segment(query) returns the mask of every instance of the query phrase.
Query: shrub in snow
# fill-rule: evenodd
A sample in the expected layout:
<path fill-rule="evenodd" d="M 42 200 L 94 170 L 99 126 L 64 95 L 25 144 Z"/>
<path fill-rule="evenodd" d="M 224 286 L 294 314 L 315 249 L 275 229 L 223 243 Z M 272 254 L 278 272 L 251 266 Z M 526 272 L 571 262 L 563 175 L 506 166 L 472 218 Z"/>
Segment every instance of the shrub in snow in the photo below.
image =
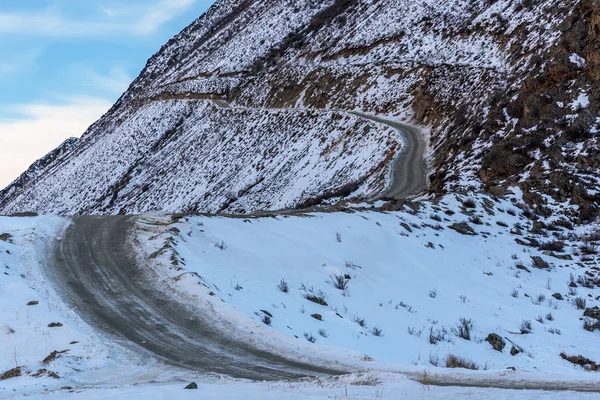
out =
<path fill-rule="evenodd" d="M 278 287 L 280 291 L 284 293 L 288 293 L 289 291 L 289 286 L 287 282 L 283 279 L 282 279 L 279 284 Z"/>
<path fill-rule="evenodd" d="M 351 277 L 347 274 L 332 274 L 334 275 L 330 275 L 330 279 L 335 288 L 336 288 L 343 291 L 347 289 L 350 278 Z"/>
<path fill-rule="evenodd" d="M 473 362 L 463 357 L 455 356 L 457 355 L 449 354 L 445 362 L 446 368 L 463 368 L 473 370 L 479 369 L 479 367 Z"/>
<path fill-rule="evenodd" d="M 470 209 L 476 208 L 476 204 L 475 200 L 471 198 L 466 198 L 462 203 L 465 208 L 472 208 Z"/>
<path fill-rule="evenodd" d="M 575 304 L 577 308 L 578 309 L 582 310 L 586 308 L 586 306 L 587 302 L 585 298 L 581 297 L 577 297 L 576 299 L 575 297 Z"/>
<path fill-rule="evenodd" d="M 541 244 L 539 248 L 540 250 L 545 251 L 550 251 L 561 252 L 563 251 L 565 246 L 565 242 L 558 240 L 555 240 L 547 242 Z"/>
<path fill-rule="evenodd" d="M 363 328 L 366 328 L 367 326 L 366 320 L 357 316 L 355 316 L 353 320 L 355 322 L 360 326 Z"/>
<path fill-rule="evenodd" d="M 315 343 L 316 341 L 316 339 L 312 334 L 306 333 L 305 332 L 304 336 L 306 340 L 312 343 Z"/>
<path fill-rule="evenodd" d="M 224 241 L 219 242 L 221 243 L 216 243 L 215 246 L 216 247 L 220 249 L 220 250 L 224 250 L 227 249 L 227 246 Z"/>
<path fill-rule="evenodd" d="M 429 337 L 429 343 L 433 345 L 435 345 L 440 342 L 444 341 L 445 342 L 450 342 L 450 339 L 448 337 L 448 333 L 447 329 L 444 327 L 440 329 L 436 329 L 435 330 L 433 326 L 430 328 Z"/>
<path fill-rule="evenodd" d="M 382 329 L 378 328 L 379 327 L 374 327 L 371 331 L 371 333 L 375 336 L 379 337 L 383 337 L 384 335 Z"/>
<path fill-rule="evenodd" d="M 528 334 L 532 332 L 532 324 L 530 320 L 523 320 L 519 328 L 521 334 Z"/>
<path fill-rule="evenodd" d="M 328 306 L 328 303 L 326 302 L 327 294 L 320 290 L 316 291 L 315 291 L 313 287 L 307 288 L 303 283 L 301 286 L 301 290 L 304 291 L 303 296 L 306 299 L 317 304 L 324 306 Z"/>
<path fill-rule="evenodd" d="M 453 330 L 454 333 L 459 337 L 466 340 L 470 341 L 471 339 L 471 333 L 474 327 L 474 324 L 471 319 L 461 318 L 460 318 L 459 322 Z"/>

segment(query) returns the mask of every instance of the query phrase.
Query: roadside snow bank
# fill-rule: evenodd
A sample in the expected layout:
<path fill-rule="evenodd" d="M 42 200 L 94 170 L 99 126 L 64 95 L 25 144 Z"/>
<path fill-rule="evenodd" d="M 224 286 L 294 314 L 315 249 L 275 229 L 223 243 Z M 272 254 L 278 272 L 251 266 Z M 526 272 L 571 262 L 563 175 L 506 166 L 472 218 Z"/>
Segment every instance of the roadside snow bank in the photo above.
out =
<path fill-rule="evenodd" d="M 474 197 L 472 206 L 463 196 L 447 196 L 439 204 L 425 203 L 419 209 L 391 212 L 362 211 L 260 218 L 188 217 L 159 231 L 155 225 L 140 222 L 139 242 L 148 244 L 146 251 L 154 254 L 175 287 L 214 309 L 217 314 L 250 333 L 265 347 L 280 348 L 309 357 L 325 358 L 363 366 L 415 372 L 430 367 L 436 374 L 460 371 L 443 369 L 450 354 L 470 360 L 481 370 L 506 371 L 509 367 L 521 371 L 553 373 L 565 380 L 597 380 L 598 376 L 564 361 L 559 354 L 581 355 L 599 362 L 598 333 L 584 330 L 582 324 L 583 311 L 576 308 L 575 297 L 586 298 L 588 308 L 597 304 L 593 289 L 577 287 L 577 294 L 568 287 L 571 277 L 583 276 L 590 267 L 577 260 L 577 243 L 565 239 L 565 250 L 550 256 L 537 249 L 517 243 L 533 239 L 543 243 L 554 239 L 547 230 L 534 235 L 536 224 L 524 217 L 514 201 Z M 494 332 L 505 344 L 503 351 L 496 351 L 485 339 Z M 533 257 L 540 257 L 550 268 L 535 268 Z M 474 235 L 457 233 L 466 225 Z M 556 226 L 556 234 L 566 236 L 567 230 Z M 532 374 L 531 378 L 539 379 L 544 374 Z"/>
<path fill-rule="evenodd" d="M 46 267 L 50 261 L 49 252 L 54 241 L 60 240 L 69 220 L 57 217 L 44 217 L 22 218 L 0 217 L 0 398 L 8 398 L 19 394 L 35 392 L 86 382 L 101 382 L 110 377 L 123 376 L 121 369 L 127 370 L 127 357 L 117 361 L 112 360 L 119 352 L 114 351 L 115 345 L 106 345 L 93 330 L 80 320 L 76 313 L 64 304 L 61 298 L 56 294 L 45 273 Z"/>

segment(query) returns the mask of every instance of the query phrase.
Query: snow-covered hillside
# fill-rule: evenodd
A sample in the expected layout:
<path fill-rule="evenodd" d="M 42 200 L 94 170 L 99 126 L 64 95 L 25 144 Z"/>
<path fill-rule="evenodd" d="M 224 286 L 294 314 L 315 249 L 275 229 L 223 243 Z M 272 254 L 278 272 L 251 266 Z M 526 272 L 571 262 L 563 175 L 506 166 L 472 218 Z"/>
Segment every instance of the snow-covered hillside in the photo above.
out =
<path fill-rule="evenodd" d="M 594 398 L 598 393 L 550 392 L 432 386 L 437 383 L 518 388 L 597 390 L 600 352 L 596 343 L 599 335 L 597 247 L 599 243 L 597 226 L 571 226 L 562 218 L 536 219 L 517 193 L 503 200 L 481 196 L 448 196 L 436 202 L 425 202 L 415 208 L 380 204 L 389 209 L 349 209 L 336 213 L 292 213 L 251 218 L 229 218 L 155 214 L 137 217 L 137 229 L 131 239 L 145 268 L 151 268 L 157 287 L 173 300 L 205 309 L 257 346 L 293 358 L 347 366 L 353 373 L 345 376 L 273 383 L 262 383 L 205 375 L 168 366 L 113 332 L 103 332 L 86 324 L 80 308 L 67 306 L 48 275 L 51 245 L 60 239 L 70 220 L 53 217 L 0 218 L 0 324 L 5 330 L 0 355 L 0 398 L 140 398 L 197 397 L 197 392 L 182 389 L 194 380 L 203 396 L 218 399 L 290 398 L 397 399 L 400 392 L 411 398 L 520 399 Z"/>
<path fill-rule="evenodd" d="M 493 1 L 452 0 L 441 3 L 433 0 L 312 0 L 267 2 L 250 0 L 222 0 L 162 48 L 113 108 L 86 132 L 82 140 L 48 164 L 29 172 L 0 194 L 1 212 L 29 211 L 105 213 L 184 210 L 219 211 L 245 212 L 306 204 L 311 198 L 327 197 L 345 185 L 343 193 L 355 198 L 381 188 L 382 163 L 391 163 L 388 129 L 346 117 L 332 122 L 332 115 L 322 109 L 356 110 L 410 119 L 429 133 L 430 192 L 483 188 L 499 195 L 510 184 L 520 184 L 527 204 L 543 207 L 545 195 L 574 204 L 573 219 L 591 221 L 598 213 L 598 145 L 600 60 L 596 47 L 600 14 L 598 3 L 588 0 Z M 238 107 L 248 107 L 246 113 L 211 110 L 209 99 L 223 99 Z M 340 156 L 329 158 L 325 143 L 335 143 Z M 310 109 L 310 115 L 291 116 L 295 108 Z M 263 155 L 248 146 L 260 139 Z M 270 167 L 260 161 L 276 152 Z M 356 179 L 368 176 L 370 181 L 357 186 Z M 170 138 L 167 153 L 160 138 Z M 314 172 L 304 172 L 307 159 Z M 189 155 L 191 144 L 198 157 Z M 249 161 L 261 170 L 249 169 Z M 296 138 L 304 130 L 304 140 Z"/>
<path fill-rule="evenodd" d="M 6 193 L 10 201 L 2 210 L 7 213 L 25 209 L 45 213 L 76 214 L 121 213 L 138 214 L 159 209 L 174 212 L 186 210 L 241 212 L 263 209 L 293 208 L 297 203 L 329 194 L 335 198 L 349 183 L 355 195 L 366 195 L 385 189 L 387 182 L 387 163 L 401 147 L 400 135 L 395 129 L 348 114 L 336 112 L 220 109 L 211 102 L 196 100 L 171 100 L 161 103 L 149 103 L 120 123 L 112 125 L 105 133 L 84 137 L 77 148 L 46 172 L 43 178 L 23 192 L 10 189 Z"/>
<path fill-rule="evenodd" d="M 518 201 L 463 197 L 449 195 L 438 203 L 425 203 L 416 211 L 409 208 L 392 212 L 363 211 L 254 218 L 186 217 L 177 224 L 158 228 L 153 217 L 141 220 L 138 242 L 150 244 L 145 253 L 163 252 L 154 267 L 173 285 L 256 335 L 258 343 L 302 353 L 314 351 L 327 358 L 392 370 L 398 365 L 412 365 L 444 375 L 448 368 L 463 367 L 499 373 L 515 368 L 514 380 L 544 372 L 547 379 L 597 380 L 597 375 L 561 357 L 581 356 L 599 362 L 598 332 L 590 328 L 597 320 L 583 316 L 598 304 L 596 258 L 569 229 L 563 228 L 557 220 L 529 221 L 527 208 Z M 587 246 L 594 248 L 597 237 L 588 236 Z M 578 228 L 577 233 L 583 237 L 592 233 Z"/>
<path fill-rule="evenodd" d="M 30 390 L 41 391 L 45 388 L 59 388 L 83 370 L 91 370 L 115 366 L 111 362 L 109 348 L 99 341 L 97 334 L 81 323 L 72 310 L 65 307 L 60 297 L 56 295 L 43 272 L 47 261 L 46 253 L 51 243 L 59 237 L 68 221 L 53 217 L 33 218 L 4 218 L 0 219 L 0 313 L 0 398 L 6 398 L 26 387 Z"/>

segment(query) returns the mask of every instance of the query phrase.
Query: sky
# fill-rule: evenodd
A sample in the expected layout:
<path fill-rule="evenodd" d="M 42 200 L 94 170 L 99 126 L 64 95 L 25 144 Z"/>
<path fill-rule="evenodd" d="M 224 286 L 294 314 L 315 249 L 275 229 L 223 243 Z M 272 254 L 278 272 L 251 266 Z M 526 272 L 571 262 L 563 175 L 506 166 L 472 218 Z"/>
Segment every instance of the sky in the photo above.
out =
<path fill-rule="evenodd" d="M 36 160 L 61 144 L 67 138 L 81 136 L 89 126 L 107 111 L 144 67 L 146 62 L 162 45 L 201 15 L 215 0 L 0 0 L 0 189 L 8 185 Z"/>

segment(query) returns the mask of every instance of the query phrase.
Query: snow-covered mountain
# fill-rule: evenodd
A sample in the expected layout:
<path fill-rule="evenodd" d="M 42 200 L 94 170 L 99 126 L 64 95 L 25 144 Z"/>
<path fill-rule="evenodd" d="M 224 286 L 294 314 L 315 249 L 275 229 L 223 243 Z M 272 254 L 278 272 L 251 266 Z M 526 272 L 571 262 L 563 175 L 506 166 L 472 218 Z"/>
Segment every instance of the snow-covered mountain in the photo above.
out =
<path fill-rule="evenodd" d="M 367 197 L 381 192 L 389 182 L 388 169 L 402 143 L 398 132 L 384 125 L 335 110 L 356 110 L 397 117 L 421 126 L 429 139 L 430 192 L 464 189 L 485 189 L 500 195 L 508 185 L 520 184 L 525 199 L 542 215 L 551 211 L 546 202 L 570 203 L 573 216 L 584 222 L 596 216 L 599 198 L 598 150 L 600 57 L 598 49 L 600 30 L 600 6 L 592 0 L 448 0 L 288 0 L 278 1 L 222 0 L 160 50 L 113 108 L 87 131 L 79 142 L 24 176 L 0 194 L 1 212 L 31 211 L 61 213 L 135 213 L 151 211 L 204 211 L 242 212 L 293 207 L 343 195 Z"/>

